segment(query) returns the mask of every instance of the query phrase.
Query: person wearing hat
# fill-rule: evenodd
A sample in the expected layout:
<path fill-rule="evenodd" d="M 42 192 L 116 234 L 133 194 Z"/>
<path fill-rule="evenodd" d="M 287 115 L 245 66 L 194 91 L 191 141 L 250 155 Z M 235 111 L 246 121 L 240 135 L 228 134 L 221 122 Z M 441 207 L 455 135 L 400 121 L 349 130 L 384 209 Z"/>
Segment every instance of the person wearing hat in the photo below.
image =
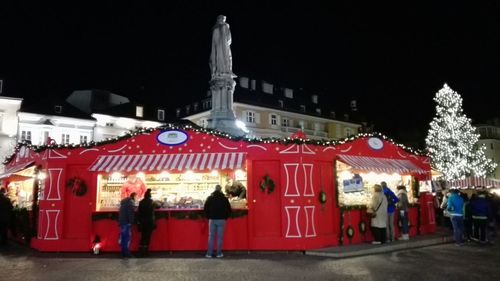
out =
<path fill-rule="evenodd" d="M 204 211 L 206 216 L 209 220 L 209 228 L 208 247 L 207 252 L 205 257 L 210 259 L 213 255 L 213 246 L 216 235 L 217 237 L 216 258 L 223 258 L 222 248 L 223 238 L 226 221 L 230 215 L 231 211 L 231 207 L 229 201 L 223 193 L 221 185 L 216 185 L 214 192 L 208 197 L 204 205 Z"/>

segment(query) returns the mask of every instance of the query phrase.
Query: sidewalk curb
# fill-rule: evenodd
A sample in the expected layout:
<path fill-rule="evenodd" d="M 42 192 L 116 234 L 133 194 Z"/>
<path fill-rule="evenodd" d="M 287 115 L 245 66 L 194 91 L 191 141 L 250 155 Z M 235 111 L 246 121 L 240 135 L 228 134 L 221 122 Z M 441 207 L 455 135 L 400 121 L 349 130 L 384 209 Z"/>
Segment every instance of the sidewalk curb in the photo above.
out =
<path fill-rule="evenodd" d="M 382 245 L 369 245 L 369 248 L 352 250 L 350 249 L 340 247 L 336 247 L 335 246 L 336 250 L 326 249 L 322 249 L 306 251 L 304 255 L 338 258 L 345 258 L 359 256 L 378 254 L 411 249 L 431 246 L 449 243 L 453 242 L 453 238 L 450 236 L 443 236 L 434 238 L 415 241 L 410 240 L 405 242 L 399 241 L 394 243 Z"/>

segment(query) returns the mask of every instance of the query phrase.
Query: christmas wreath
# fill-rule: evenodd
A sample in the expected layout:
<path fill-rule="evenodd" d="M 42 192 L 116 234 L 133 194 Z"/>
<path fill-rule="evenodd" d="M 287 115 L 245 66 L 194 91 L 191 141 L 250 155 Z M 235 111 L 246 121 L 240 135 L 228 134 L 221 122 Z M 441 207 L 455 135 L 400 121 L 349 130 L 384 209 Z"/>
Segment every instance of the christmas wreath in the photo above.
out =
<path fill-rule="evenodd" d="M 87 190 L 87 186 L 83 180 L 77 177 L 72 177 L 74 178 L 69 179 L 67 183 L 67 188 L 70 188 L 73 194 L 77 196 L 83 196 L 86 194 Z"/>
<path fill-rule="evenodd" d="M 355 233 L 355 231 L 353 227 L 349 225 L 346 230 L 346 234 L 350 241 L 352 239 Z"/>
<path fill-rule="evenodd" d="M 319 196 L 318 199 L 321 204 L 325 204 L 327 200 L 326 192 L 324 192 L 323 190 L 319 192 Z"/>
<path fill-rule="evenodd" d="M 273 180 L 268 176 L 270 175 L 265 175 L 261 181 L 259 186 L 260 186 L 261 191 L 264 192 L 267 188 L 267 193 L 269 194 L 273 192 L 275 188 L 275 184 Z"/>

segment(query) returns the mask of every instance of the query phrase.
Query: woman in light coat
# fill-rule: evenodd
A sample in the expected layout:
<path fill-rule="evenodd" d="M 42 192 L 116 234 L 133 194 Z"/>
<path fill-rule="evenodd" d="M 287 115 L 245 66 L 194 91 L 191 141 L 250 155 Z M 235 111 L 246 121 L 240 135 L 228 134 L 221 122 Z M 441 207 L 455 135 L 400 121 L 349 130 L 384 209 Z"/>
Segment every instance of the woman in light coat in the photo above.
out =
<path fill-rule="evenodd" d="M 388 203 L 386 197 L 382 191 L 383 189 L 381 185 L 375 183 L 374 187 L 374 192 L 371 203 L 369 207 L 370 211 L 377 215 L 371 219 L 371 228 L 374 239 L 373 244 L 380 244 L 385 243 L 386 238 L 387 216 L 388 218 L 387 207 Z"/>

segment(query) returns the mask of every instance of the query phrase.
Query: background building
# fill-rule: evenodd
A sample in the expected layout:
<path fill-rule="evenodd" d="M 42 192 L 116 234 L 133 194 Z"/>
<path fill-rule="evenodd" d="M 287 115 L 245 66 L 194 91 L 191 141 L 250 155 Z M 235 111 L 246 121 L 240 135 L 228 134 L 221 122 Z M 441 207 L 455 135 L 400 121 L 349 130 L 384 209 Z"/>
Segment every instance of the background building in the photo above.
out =
<path fill-rule="evenodd" d="M 354 135 L 365 129 L 358 115 L 356 101 L 352 100 L 349 109 L 342 112 L 333 110 L 334 106 L 327 104 L 321 103 L 319 94 L 307 94 L 301 89 L 297 90 L 285 87 L 280 87 L 265 81 L 259 81 L 245 77 L 240 77 L 235 90 L 233 108 L 237 119 L 246 125 L 250 136 L 286 138 L 300 130 L 305 133 L 308 138 L 315 139 L 339 139 Z M 202 127 L 207 127 L 211 106 L 210 92 L 207 92 L 207 96 L 200 101 L 176 109 L 176 117 L 188 120 Z"/>
<path fill-rule="evenodd" d="M 4 81 L 0 80 L 0 160 L 2 160 L 11 153 L 16 144 L 17 140 L 17 128 L 18 122 L 17 111 L 20 109 L 23 99 L 19 98 L 11 97 L 7 97 L 2 94 L 3 82 Z M 0 171 L 4 168 L 2 167 Z"/>
<path fill-rule="evenodd" d="M 495 119 L 487 121 L 486 124 L 481 124 L 475 125 L 477 128 L 480 135 L 479 144 L 484 144 L 486 148 L 485 152 L 485 156 L 490 159 L 497 163 L 497 167 L 495 171 L 492 176 L 493 177 L 500 180 L 500 118 L 495 118 Z"/>

